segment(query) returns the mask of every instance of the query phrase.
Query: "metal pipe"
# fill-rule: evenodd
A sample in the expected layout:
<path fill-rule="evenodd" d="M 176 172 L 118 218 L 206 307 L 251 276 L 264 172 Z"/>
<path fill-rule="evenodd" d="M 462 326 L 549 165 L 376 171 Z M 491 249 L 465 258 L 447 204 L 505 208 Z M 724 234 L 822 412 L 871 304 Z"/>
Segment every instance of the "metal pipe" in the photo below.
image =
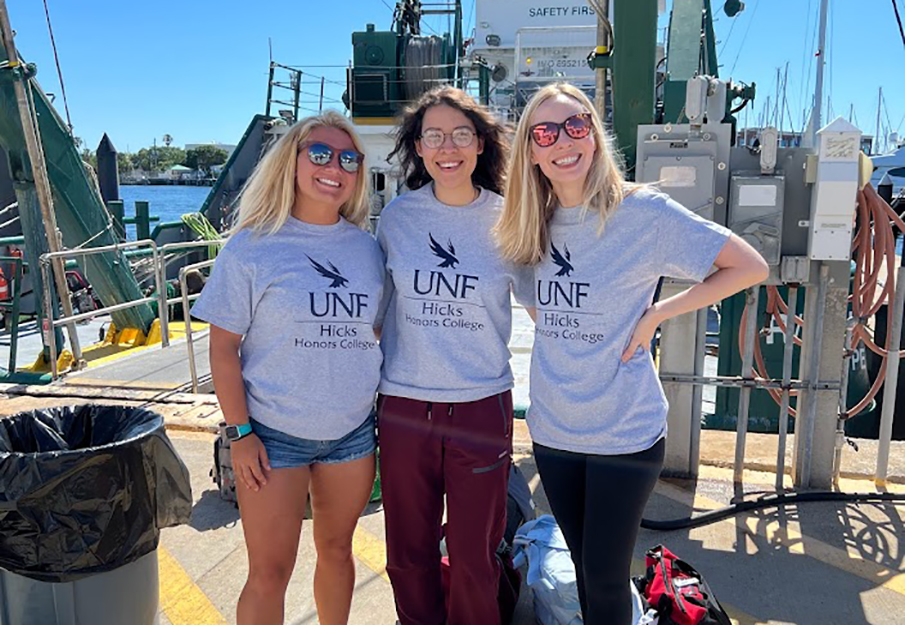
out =
<path fill-rule="evenodd" d="M 716 386 L 734 388 L 744 388 L 777 389 L 782 390 L 783 386 L 782 379 L 751 378 L 745 379 L 733 376 L 702 376 L 667 374 L 660 374 L 659 379 L 665 383 L 673 383 Z M 815 386 L 820 390 L 838 390 L 841 385 L 837 382 L 818 382 Z M 808 382 L 800 380 L 792 380 L 788 386 L 792 390 L 808 388 Z"/>
<path fill-rule="evenodd" d="M 269 73 L 267 93 L 267 98 L 265 110 L 265 116 L 269 118 L 271 115 L 271 101 L 274 82 L 274 75 L 275 65 L 273 61 L 271 61 L 269 69 Z"/>
<path fill-rule="evenodd" d="M 792 366 L 794 347 L 794 333 L 797 304 L 797 286 L 790 286 L 788 291 L 789 301 L 785 323 L 782 380 L 782 395 L 779 416 L 779 433 L 776 469 L 776 480 L 775 487 L 778 492 L 782 492 L 784 485 L 785 463 L 785 457 L 787 440 Z"/>
<path fill-rule="evenodd" d="M 77 322 L 91 319 L 102 315 L 108 313 L 126 309 L 143 304 L 157 301 L 157 296 L 150 296 L 141 299 L 122 303 L 111 306 L 82 313 L 65 318 L 55 319 L 52 324 L 54 328 Z"/>
<path fill-rule="evenodd" d="M 752 375 L 754 356 L 754 343 L 757 331 L 758 306 L 760 285 L 746 289 L 746 327 L 742 357 L 742 379 L 752 379 Z M 743 477 L 746 439 L 749 415 L 751 386 L 743 386 L 740 392 L 738 414 L 734 472 L 733 480 L 737 483 L 742 483 Z"/>
<path fill-rule="evenodd" d="M 820 270 L 817 296 L 814 308 L 814 325 L 811 331 L 811 337 L 812 344 L 809 348 L 808 390 L 805 395 L 807 406 L 799 406 L 799 415 L 804 415 L 804 419 L 796 423 L 797 436 L 804 436 L 804 442 L 799 447 L 804 456 L 800 460 L 801 471 L 797 481 L 799 487 L 808 488 L 811 481 L 811 469 L 812 451 L 816 416 L 817 399 L 816 395 L 817 389 L 813 382 L 817 380 L 819 376 L 825 311 L 829 278 L 829 266 L 826 262 L 820 264 Z"/>
<path fill-rule="evenodd" d="M 190 297 L 187 293 L 187 287 L 185 277 L 188 271 L 205 267 L 214 264 L 215 260 L 207 260 L 180 268 L 178 277 L 183 314 L 185 322 L 186 339 L 187 353 L 193 393 L 197 393 L 199 388 L 197 370 L 194 350 L 189 301 Z"/>
<path fill-rule="evenodd" d="M 150 239 L 146 239 L 123 243 L 113 244 L 104 246 L 87 248 L 78 248 L 47 253 L 40 256 L 49 260 L 73 256 L 83 256 L 92 255 L 105 252 L 130 248 L 148 246 L 156 248 L 157 246 L 156 242 Z"/>
<path fill-rule="evenodd" d="M 161 278 L 161 273 L 158 269 L 160 266 L 160 254 L 156 243 L 152 248 L 152 261 L 154 269 L 154 273 L 156 293 L 156 298 L 158 306 L 158 319 L 160 323 L 161 343 L 164 348 L 169 346 L 168 310 L 165 304 L 166 300 L 166 290 L 164 281 Z M 163 302 L 164 306 L 160 307 Z"/>
<path fill-rule="evenodd" d="M 892 317 L 892 327 L 887 344 L 886 375 L 879 433 L 879 442 L 875 477 L 875 481 L 878 486 L 884 485 L 887 477 L 889 457 L 892 435 L 897 388 L 900 360 L 900 349 L 903 326 L 903 309 L 905 309 L 905 267 L 899 267 L 896 274 L 895 295 L 892 310 L 888 312 Z"/>
<path fill-rule="evenodd" d="M 180 298 L 167 298 L 165 290 L 166 284 L 166 267 L 168 263 L 166 254 L 172 250 L 199 248 L 225 244 L 228 239 L 223 239 L 168 243 L 158 248 L 160 256 L 158 260 L 154 263 L 159 297 L 158 301 L 159 317 L 161 321 L 162 343 L 163 347 L 169 347 L 169 305 L 180 301 Z"/>
<path fill-rule="evenodd" d="M 843 417 L 847 411 L 847 395 L 852 354 L 852 336 L 856 321 L 853 316 L 847 319 L 843 352 L 841 382 L 839 396 L 839 404 L 834 451 L 833 462 L 833 483 L 837 485 L 841 472 L 842 453 L 845 439 L 844 432 L 844 421 Z"/>
<path fill-rule="evenodd" d="M 690 474 L 696 476 L 699 470 L 700 456 L 700 434 L 702 423 L 703 385 L 694 385 L 692 391 L 692 416 L 690 438 Z M 700 376 L 704 374 L 707 331 L 708 308 L 704 308 L 697 311 L 697 320 L 694 367 L 694 376 Z"/>

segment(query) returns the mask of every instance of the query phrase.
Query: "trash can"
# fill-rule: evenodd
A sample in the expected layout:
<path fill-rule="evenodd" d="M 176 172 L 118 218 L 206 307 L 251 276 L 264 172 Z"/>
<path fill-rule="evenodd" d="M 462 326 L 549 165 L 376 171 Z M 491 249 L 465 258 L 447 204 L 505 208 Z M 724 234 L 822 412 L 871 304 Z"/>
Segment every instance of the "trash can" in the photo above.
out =
<path fill-rule="evenodd" d="M 193 501 L 188 472 L 165 433 L 162 416 L 143 408 L 116 406 L 84 405 L 31 411 L 0 419 L 0 625 L 153 625 L 157 623 L 158 592 L 157 549 L 161 529 L 188 522 Z"/>

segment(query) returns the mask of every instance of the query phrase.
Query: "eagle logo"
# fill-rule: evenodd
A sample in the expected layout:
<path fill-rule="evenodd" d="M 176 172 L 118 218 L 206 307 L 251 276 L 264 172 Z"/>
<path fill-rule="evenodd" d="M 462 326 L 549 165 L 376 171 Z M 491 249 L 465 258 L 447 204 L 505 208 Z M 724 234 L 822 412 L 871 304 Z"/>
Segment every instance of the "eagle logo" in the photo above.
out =
<path fill-rule="evenodd" d="M 346 287 L 348 279 L 342 276 L 341 271 L 329 261 L 327 261 L 328 269 L 310 257 L 306 255 L 314 268 L 322 277 L 332 280 L 330 288 Z"/>
<path fill-rule="evenodd" d="M 460 262 L 455 255 L 455 249 L 450 239 L 446 249 L 431 236 L 433 235 L 429 233 L 431 245 L 430 246 L 433 254 L 443 260 L 437 267 L 444 268 L 455 268 L 455 265 Z"/>
<path fill-rule="evenodd" d="M 565 253 L 564 257 L 551 241 L 551 253 L 553 262 L 560 268 L 558 272 L 555 275 L 559 277 L 563 276 L 568 277 L 574 269 L 573 265 L 570 263 L 571 257 L 567 244 L 563 246 Z"/>

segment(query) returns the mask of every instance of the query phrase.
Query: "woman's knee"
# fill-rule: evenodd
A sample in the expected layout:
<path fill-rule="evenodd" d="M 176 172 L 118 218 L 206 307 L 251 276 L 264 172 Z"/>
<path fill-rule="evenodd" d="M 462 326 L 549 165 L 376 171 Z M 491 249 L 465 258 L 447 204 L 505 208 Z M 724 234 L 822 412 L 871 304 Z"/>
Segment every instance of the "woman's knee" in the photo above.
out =
<path fill-rule="evenodd" d="M 338 564 L 349 562 L 352 558 L 352 539 L 351 535 L 343 534 L 334 534 L 336 535 L 318 536 L 315 537 L 315 545 L 318 558 L 318 562 Z"/>
<path fill-rule="evenodd" d="M 284 595 L 292 573 L 293 568 L 293 564 L 277 563 L 268 563 L 249 566 L 248 584 L 257 594 L 264 595 L 273 595 L 280 596 Z"/>

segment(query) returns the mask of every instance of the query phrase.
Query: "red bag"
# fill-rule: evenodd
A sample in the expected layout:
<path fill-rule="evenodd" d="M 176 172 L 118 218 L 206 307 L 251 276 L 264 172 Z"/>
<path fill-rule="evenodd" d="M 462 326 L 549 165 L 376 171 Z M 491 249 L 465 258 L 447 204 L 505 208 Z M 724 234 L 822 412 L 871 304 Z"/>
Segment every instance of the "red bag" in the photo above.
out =
<path fill-rule="evenodd" d="M 647 575 L 643 577 L 633 579 L 641 595 L 659 614 L 659 625 L 731 625 L 730 619 L 699 572 L 686 562 L 678 558 L 662 545 L 658 545 L 647 552 L 646 557 Z"/>

